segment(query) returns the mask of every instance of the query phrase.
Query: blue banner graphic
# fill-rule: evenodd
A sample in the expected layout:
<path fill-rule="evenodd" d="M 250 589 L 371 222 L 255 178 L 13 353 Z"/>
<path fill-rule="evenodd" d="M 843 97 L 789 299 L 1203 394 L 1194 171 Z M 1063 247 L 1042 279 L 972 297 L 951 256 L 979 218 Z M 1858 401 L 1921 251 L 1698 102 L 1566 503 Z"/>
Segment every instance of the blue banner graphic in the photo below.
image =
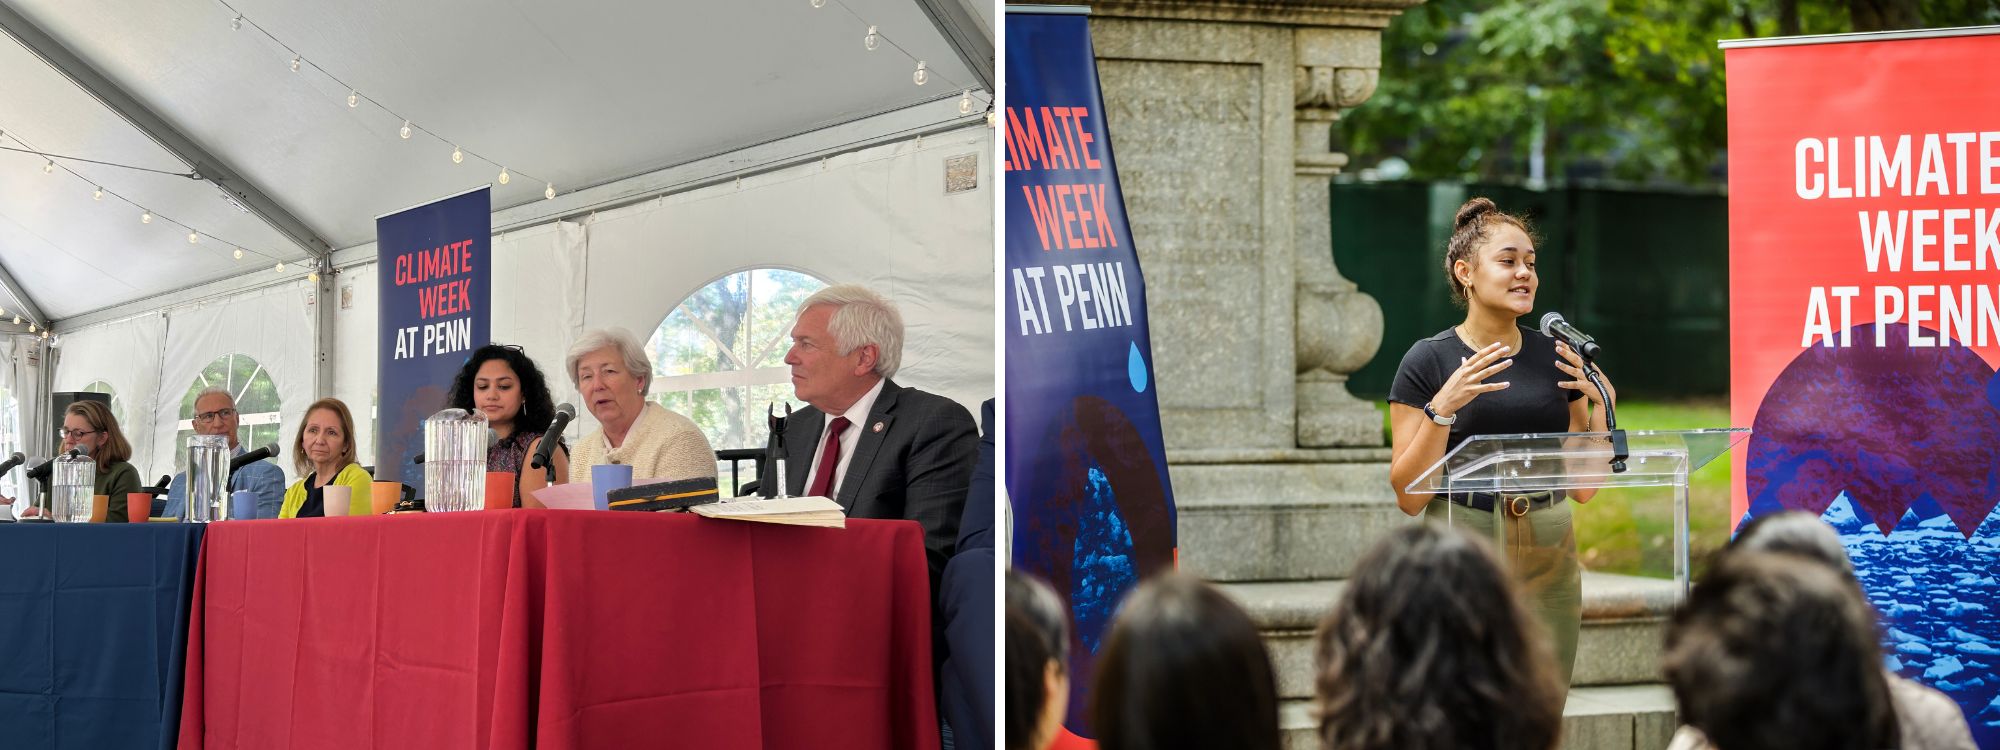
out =
<path fill-rule="evenodd" d="M 490 342 L 490 256 L 491 218 L 490 187 L 482 188 L 377 219 L 379 262 L 378 383 L 379 430 L 374 477 L 380 481 L 401 481 L 421 489 L 422 473 L 413 460 L 422 450 L 422 421 L 445 406 L 452 379 L 473 349 Z"/>
<path fill-rule="evenodd" d="M 1094 659 L 1123 596 L 1143 577 L 1174 567 L 1175 515 L 1157 405 L 1143 281 L 1115 168 L 1086 16 L 1021 10 L 1007 14 L 1007 104 L 1002 122 L 1005 143 L 1006 237 L 1005 299 L 1007 488 L 1014 512 L 1013 566 L 1047 580 L 1072 608 L 1073 624 L 1069 729 L 1086 738 Z"/>

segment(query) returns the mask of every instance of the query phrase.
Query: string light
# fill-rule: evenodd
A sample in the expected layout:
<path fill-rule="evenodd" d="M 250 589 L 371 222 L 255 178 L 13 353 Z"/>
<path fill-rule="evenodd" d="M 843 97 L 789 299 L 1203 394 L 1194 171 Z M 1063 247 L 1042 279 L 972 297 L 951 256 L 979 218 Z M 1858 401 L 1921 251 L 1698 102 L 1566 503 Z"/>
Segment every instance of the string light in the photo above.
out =
<path fill-rule="evenodd" d="M 498 184 L 505 185 L 510 182 L 510 176 L 508 170 L 503 166 L 497 178 Z"/>
<path fill-rule="evenodd" d="M 43 169 L 45 174 L 51 174 L 54 170 L 55 166 L 52 160 L 47 160 Z"/>
<path fill-rule="evenodd" d="M 33 323 L 29 323 L 29 331 L 31 334 L 37 332 L 37 326 Z"/>
<path fill-rule="evenodd" d="M 192 245 L 194 244 L 198 244 L 199 240 L 198 232 L 191 230 L 187 236 L 188 243 Z"/>
<path fill-rule="evenodd" d="M 407 140 L 411 138 L 412 134 L 412 130 L 411 123 L 405 119 L 399 131 L 400 138 Z"/>
<path fill-rule="evenodd" d="M 244 18 L 239 14 L 233 18 L 230 24 L 233 31 L 240 31 L 244 22 Z"/>
<path fill-rule="evenodd" d="M 875 50 L 878 45 L 879 35 L 877 26 L 871 25 L 868 30 L 868 32 L 864 39 L 864 45 L 866 50 L 871 51 Z"/>
<path fill-rule="evenodd" d="M 296 73 L 300 71 L 302 66 L 302 56 L 295 56 L 290 63 L 290 70 Z"/>
<path fill-rule="evenodd" d="M 93 192 L 93 199 L 97 201 L 101 201 L 105 192 L 101 186 L 96 186 Z"/>
<path fill-rule="evenodd" d="M 351 90 L 349 95 L 347 98 L 347 103 L 350 108 L 358 107 L 359 101 L 359 97 L 358 90 Z"/>
<path fill-rule="evenodd" d="M 17 314 L 12 317 L 12 324 L 17 325 L 21 325 L 22 321 L 21 317 Z"/>
<path fill-rule="evenodd" d="M 462 163 L 463 159 L 463 154 L 459 147 L 455 145 L 451 157 L 453 163 L 455 164 Z"/>
<path fill-rule="evenodd" d="M 319 274 L 315 271 L 308 273 L 307 278 L 309 282 L 316 283 L 320 280 Z"/>
<path fill-rule="evenodd" d="M 545 199 L 553 200 L 557 193 L 550 182 L 545 189 L 544 193 Z"/>
<path fill-rule="evenodd" d="M 278 262 L 275 266 L 275 272 L 279 273 L 283 273 L 286 265 L 282 262 Z"/>
<path fill-rule="evenodd" d="M 149 224 L 153 221 L 153 216 L 149 210 L 142 210 L 141 222 L 144 224 Z"/>
<path fill-rule="evenodd" d="M 824 7 L 825 0 L 810 0 L 811 6 L 815 8 L 820 8 Z"/>
<path fill-rule="evenodd" d="M 970 115 L 973 105 L 971 97 L 971 89 L 965 89 L 959 102 L 958 108 L 961 115 Z"/>
<path fill-rule="evenodd" d="M 239 261 L 243 258 L 244 252 L 241 248 L 236 248 L 233 252 L 233 259 Z"/>
<path fill-rule="evenodd" d="M 928 73 L 925 61 L 918 61 L 916 68 L 913 74 L 913 80 L 916 85 L 921 86 L 926 84 L 928 80 Z"/>

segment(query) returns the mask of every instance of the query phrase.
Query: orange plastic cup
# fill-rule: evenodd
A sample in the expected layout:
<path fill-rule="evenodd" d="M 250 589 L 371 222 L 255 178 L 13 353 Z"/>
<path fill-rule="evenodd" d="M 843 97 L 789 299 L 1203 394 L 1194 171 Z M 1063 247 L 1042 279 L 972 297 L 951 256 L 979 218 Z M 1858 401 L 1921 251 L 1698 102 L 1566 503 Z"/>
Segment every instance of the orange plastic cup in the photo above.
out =
<path fill-rule="evenodd" d="M 142 523 L 147 522 L 150 515 L 153 496 L 148 493 L 128 493 L 128 521 L 134 523 Z"/>
<path fill-rule="evenodd" d="M 483 509 L 488 510 L 512 509 L 513 505 L 513 490 L 516 474 L 512 472 L 487 472 L 486 477 Z"/>
<path fill-rule="evenodd" d="M 371 484 L 371 497 L 373 514 L 388 514 L 400 500 L 402 486 L 399 482 L 376 481 Z"/>
<path fill-rule="evenodd" d="M 90 523 L 102 523 L 107 522 L 109 497 L 108 495 L 94 495 L 93 499 L 92 514 L 90 518 Z"/>

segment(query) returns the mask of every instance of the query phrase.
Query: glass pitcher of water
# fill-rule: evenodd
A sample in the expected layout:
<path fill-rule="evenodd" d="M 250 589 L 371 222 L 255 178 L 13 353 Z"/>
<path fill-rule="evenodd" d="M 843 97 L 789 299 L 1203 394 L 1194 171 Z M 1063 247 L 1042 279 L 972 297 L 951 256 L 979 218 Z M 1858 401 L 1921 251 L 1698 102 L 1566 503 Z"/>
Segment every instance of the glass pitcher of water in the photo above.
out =
<path fill-rule="evenodd" d="M 188 440 L 188 469 L 186 522 L 201 523 L 229 520 L 230 514 L 228 485 L 230 452 L 226 435 L 193 435 Z"/>
<path fill-rule="evenodd" d="M 57 458 L 53 469 L 50 498 L 55 521 L 63 523 L 85 523 L 90 521 L 93 510 L 93 502 L 96 462 L 80 450 Z"/>
<path fill-rule="evenodd" d="M 483 508 L 487 450 L 493 441 L 488 421 L 483 412 L 452 408 L 441 411 L 426 419 L 424 426 L 425 508 L 427 512 L 448 512 L 478 510 Z"/>

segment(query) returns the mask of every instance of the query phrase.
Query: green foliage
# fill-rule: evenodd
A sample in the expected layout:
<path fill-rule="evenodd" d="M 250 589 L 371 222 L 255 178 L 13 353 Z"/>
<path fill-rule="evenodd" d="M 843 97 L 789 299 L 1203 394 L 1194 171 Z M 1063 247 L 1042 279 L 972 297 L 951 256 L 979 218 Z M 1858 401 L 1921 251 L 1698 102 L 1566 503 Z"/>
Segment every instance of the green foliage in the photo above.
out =
<path fill-rule="evenodd" d="M 191 420 L 195 414 L 195 403 L 200 393 L 211 387 L 225 388 L 233 395 L 241 423 L 237 432 L 239 444 L 249 449 L 275 442 L 289 452 L 289 444 L 275 418 L 281 418 L 283 408 L 275 383 L 260 363 L 247 355 L 229 354 L 211 362 L 190 384 L 182 396 L 179 416 L 180 420 Z M 177 430 L 174 446 L 174 472 L 185 471 L 187 465 L 186 440 L 195 433 L 190 427 Z M 268 415 L 269 424 L 250 424 L 253 415 Z"/>
<path fill-rule="evenodd" d="M 1383 36 L 1383 67 L 1378 91 L 1367 103 L 1345 115 L 1338 145 L 1367 166 L 1393 155 L 1408 162 L 1412 179 L 1486 181 L 1528 178 L 1531 145 L 1543 141 L 1549 178 L 1594 177 L 1701 184 L 1721 182 L 1726 145 L 1725 76 L 1719 40 L 1779 35 L 1780 5 L 1795 9 L 1801 34 L 1826 34 L 1856 30 L 1843 0 L 1430 0 L 1392 23 Z M 1920 4 L 1922 25 L 1933 27 L 2000 22 L 2000 0 L 1949 0 Z"/>
<path fill-rule="evenodd" d="M 718 373 L 742 373 L 731 386 L 673 389 L 654 386 L 650 399 L 695 421 L 716 449 L 761 447 L 767 438 L 766 408 L 773 403 L 792 402 L 797 409 L 789 381 L 761 384 L 773 376 L 755 371 L 783 367 L 792 317 L 798 305 L 826 283 L 803 273 L 780 269 L 758 269 L 725 276 L 690 295 L 668 315 L 646 345 L 657 378 Z"/>

